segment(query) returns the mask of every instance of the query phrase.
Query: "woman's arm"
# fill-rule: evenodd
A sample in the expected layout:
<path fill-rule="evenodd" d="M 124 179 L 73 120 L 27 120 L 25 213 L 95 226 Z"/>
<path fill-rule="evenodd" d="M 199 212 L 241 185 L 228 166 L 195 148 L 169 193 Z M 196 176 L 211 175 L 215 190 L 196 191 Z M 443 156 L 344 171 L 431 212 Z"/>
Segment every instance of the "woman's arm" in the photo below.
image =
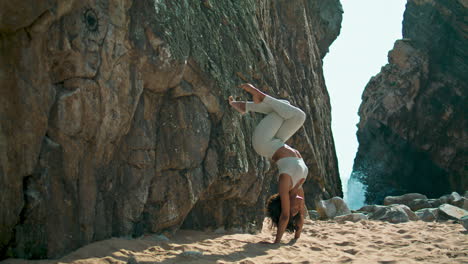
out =
<path fill-rule="evenodd" d="M 289 221 L 290 209 L 289 192 L 290 180 L 290 176 L 287 174 L 280 174 L 279 181 L 279 193 L 281 200 L 281 213 L 278 224 L 276 238 L 274 243 L 280 243 L 282 237 L 286 229 L 287 225 Z"/>
<path fill-rule="evenodd" d="M 300 188 L 299 192 L 298 190 L 298 195 L 302 196 L 304 198 L 301 202 L 301 208 L 299 211 L 300 217 L 297 223 L 297 225 L 298 229 L 295 231 L 295 235 L 294 239 L 299 239 L 303 228 L 305 212 L 305 202 L 304 192 L 302 188 Z"/>

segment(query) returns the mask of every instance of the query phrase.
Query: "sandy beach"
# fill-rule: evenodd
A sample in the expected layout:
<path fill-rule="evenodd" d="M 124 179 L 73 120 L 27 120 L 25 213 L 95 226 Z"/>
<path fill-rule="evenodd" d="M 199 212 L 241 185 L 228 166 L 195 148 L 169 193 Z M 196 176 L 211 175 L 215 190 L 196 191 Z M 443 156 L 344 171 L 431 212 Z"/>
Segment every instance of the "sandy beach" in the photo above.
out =
<path fill-rule="evenodd" d="M 14 259 L 6 260 L 1 263 L 21 264 L 72 263 L 80 264 L 95 263 L 133 263 L 240 263 L 244 264 L 265 263 L 377 263 L 385 264 L 396 263 L 468 263 L 468 233 L 460 224 L 451 222 L 439 223 L 418 221 L 398 224 L 376 221 L 361 221 L 356 223 L 348 222 L 341 224 L 331 221 L 316 221 L 306 220 L 303 236 L 295 242 L 291 234 L 287 234 L 280 245 L 270 244 L 273 239 L 274 232 L 266 221 L 262 232 L 255 234 L 236 234 L 204 231 L 179 230 L 172 238 L 155 235 L 147 235 L 137 239 L 113 238 L 88 245 L 58 260 L 29 261 Z"/>

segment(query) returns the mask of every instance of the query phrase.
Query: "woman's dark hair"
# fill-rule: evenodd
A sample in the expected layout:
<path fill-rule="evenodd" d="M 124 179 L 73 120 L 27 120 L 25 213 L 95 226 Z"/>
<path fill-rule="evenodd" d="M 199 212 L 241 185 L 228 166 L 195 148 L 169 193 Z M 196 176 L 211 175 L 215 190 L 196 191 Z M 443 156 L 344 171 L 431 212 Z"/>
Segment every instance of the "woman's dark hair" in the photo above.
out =
<path fill-rule="evenodd" d="M 278 227 L 279 220 L 281 213 L 281 202 L 280 195 L 278 194 L 274 194 L 268 199 L 267 204 L 267 216 L 271 219 L 274 226 Z M 297 223 L 300 217 L 299 213 L 292 217 L 290 216 L 288 224 L 286 228 L 286 231 L 291 233 L 298 229 Z"/>

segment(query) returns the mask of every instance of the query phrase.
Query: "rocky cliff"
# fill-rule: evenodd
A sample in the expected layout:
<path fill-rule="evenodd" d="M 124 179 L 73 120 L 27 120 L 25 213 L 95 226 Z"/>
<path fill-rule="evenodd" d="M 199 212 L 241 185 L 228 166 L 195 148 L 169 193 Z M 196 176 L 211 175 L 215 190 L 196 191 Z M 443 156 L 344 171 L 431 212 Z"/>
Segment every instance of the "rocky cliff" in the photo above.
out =
<path fill-rule="evenodd" d="M 468 77 L 468 24 L 466 19 L 468 5 L 466 1 L 418 0 L 408 0 L 404 14 L 403 29 L 403 39 L 396 41 L 393 50 L 388 53 L 389 62 L 378 75 L 372 78 L 366 87 L 362 97 L 362 103 L 359 110 L 360 120 L 357 133 L 359 144 L 352 177 L 357 177 L 367 185 L 367 202 L 372 203 L 381 203 L 386 195 L 397 195 L 410 192 L 419 192 L 431 197 L 437 197 L 455 191 L 462 193 L 468 189 L 467 155 L 468 139 L 467 111 Z"/>
<path fill-rule="evenodd" d="M 260 117 L 253 115 L 242 117 L 228 107 L 227 96 L 232 95 L 248 98 L 236 86 L 243 82 L 251 82 L 274 96 L 285 98 L 304 109 L 308 116 L 304 126 L 291 141 L 303 154 L 310 170 L 305 186 L 308 207 L 313 207 L 314 198 L 342 195 L 333 140 L 330 127 L 330 106 L 322 71 L 322 59 L 340 30 L 342 10 L 338 0 L 316 1 L 291 0 L 287 1 L 245 0 L 235 1 L 109 0 L 26 0 L 22 1 L 0 0 L 0 202 L 0 257 L 54 258 L 90 242 L 114 236 L 137 236 L 145 232 L 171 231 L 183 226 L 189 228 L 235 228 L 256 230 L 261 227 L 265 199 L 274 184 L 275 168 L 252 151 L 250 136 Z"/>

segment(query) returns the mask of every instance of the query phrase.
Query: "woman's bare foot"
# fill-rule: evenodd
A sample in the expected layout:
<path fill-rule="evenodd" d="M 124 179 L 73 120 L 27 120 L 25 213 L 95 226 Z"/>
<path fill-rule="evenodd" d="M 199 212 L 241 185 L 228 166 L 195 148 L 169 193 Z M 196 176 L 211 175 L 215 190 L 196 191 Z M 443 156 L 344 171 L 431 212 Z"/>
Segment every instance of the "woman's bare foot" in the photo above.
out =
<path fill-rule="evenodd" d="M 245 102 L 239 101 L 235 101 L 233 97 L 231 96 L 229 96 L 229 103 L 233 108 L 239 112 L 239 113 L 244 114 L 246 113 L 246 106 Z"/>
<path fill-rule="evenodd" d="M 252 95 L 254 103 L 261 103 L 266 96 L 266 94 L 262 92 L 251 84 L 247 83 L 243 83 L 245 84 L 241 84 L 240 87 Z"/>

